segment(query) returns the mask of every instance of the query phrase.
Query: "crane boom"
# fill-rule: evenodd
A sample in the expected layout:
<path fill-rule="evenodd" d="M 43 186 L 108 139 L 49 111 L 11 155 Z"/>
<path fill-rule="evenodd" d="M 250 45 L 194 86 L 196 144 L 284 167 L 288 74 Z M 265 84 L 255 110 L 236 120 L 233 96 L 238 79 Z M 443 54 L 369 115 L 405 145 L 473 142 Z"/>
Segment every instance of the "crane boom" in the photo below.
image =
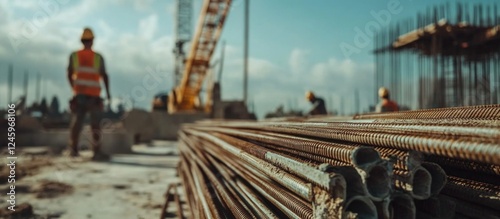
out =
<path fill-rule="evenodd" d="M 189 54 L 187 58 L 181 82 L 177 86 L 169 99 L 169 111 L 172 112 L 196 110 L 198 100 L 203 81 L 209 67 L 211 58 L 221 34 L 223 26 L 229 10 L 232 0 L 205 0 L 203 4 L 194 37 L 193 37 Z"/>

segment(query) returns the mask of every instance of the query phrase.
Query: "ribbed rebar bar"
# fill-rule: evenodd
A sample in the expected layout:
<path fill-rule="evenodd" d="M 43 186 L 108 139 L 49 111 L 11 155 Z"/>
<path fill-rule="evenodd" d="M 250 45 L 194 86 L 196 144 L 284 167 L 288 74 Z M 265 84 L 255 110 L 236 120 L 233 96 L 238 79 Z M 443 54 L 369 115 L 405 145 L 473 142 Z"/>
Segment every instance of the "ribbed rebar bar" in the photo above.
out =
<path fill-rule="evenodd" d="M 456 206 L 456 212 L 463 215 L 467 216 L 471 218 L 486 219 L 499 219 L 500 217 L 500 212 L 494 210 L 490 208 L 485 207 L 466 201 L 467 200 L 458 199 L 449 196 L 443 195 L 444 196 L 455 202 Z"/>
<path fill-rule="evenodd" d="M 215 131 L 232 135 L 270 144 L 278 145 L 285 147 L 310 153 L 329 157 L 347 163 L 351 163 L 359 167 L 374 164 L 380 161 L 380 155 L 375 151 L 365 147 L 359 147 L 362 145 L 350 145 L 334 143 L 302 138 L 274 133 L 260 133 L 252 131 L 242 131 L 218 128 L 209 128 L 208 130 Z"/>
<path fill-rule="evenodd" d="M 426 109 L 422 110 L 387 113 L 375 114 L 358 115 L 354 116 L 354 119 L 420 119 L 500 119 L 500 105 L 480 105 L 478 106 L 454 107 L 448 108 Z"/>
<path fill-rule="evenodd" d="M 476 107 L 465 107 L 361 116 L 355 119 L 326 117 L 267 120 L 258 122 L 244 121 L 215 121 L 209 120 L 184 125 L 179 134 L 179 148 L 181 160 L 178 168 L 184 187 L 191 216 L 195 218 L 392 218 L 451 218 L 456 215 L 477 218 L 498 218 L 500 210 L 500 190 L 497 179 L 500 179 L 500 104 Z"/>
<path fill-rule="evenodd" d="M 340 174 L 346 178 L 348 177 L 353 180 L 346 180 L 347 184 L 353 187 L 359 177 L 359 186 L 363 191 L 363 195 L 367 195 L 374 200 L 380 200 L 389 195 L 390 189 L 390 182 L 387 168 L 380 162 L 368 165 L 365 161 L 363 165 L 356 165 L 358 166 L 362 166 L 366 169 L 360 173 L 353 168 L 351 169 L 354 171 L 344 171 Z M 240 145 L 242 150 L 247 149 L 249 153 L 256 154 L 257 156 L 261 156 L 266 160 L 281 168 L 286 169 L 292 166 L 291 162 L 299 162 L 306 163 L 306 161 L 298 160 L 296 158 L 287 156 L 278 152 L 271 150 L 266 150 L 265 148 L 240 140 L 228 136 L 214 134 L 218 137 L 225 141 L 234 145 Z M 362 159 L 367 160 L 371 159 L 370 157 L 366 158 L 362 156 L 373 156 L 373 153 L 370 148 L 364 148 L 368 152 L 361 152 L 355 151 L 353 157 L 362 157 Z M 289 162 L 282 162 L 283 158 L 288 158 Z M 362 162 L 353 162 L 357 164 Z"/>
<path fill-rule="evenodd" d="M 403 170 L 409 170 L 414 168 L 420 166 L 423 159 L 423 157 L 422 153 L 415 151 L 405 151 L 392 148 L 375 147 L 375 148 L 380 154 L 382 158 L 387 159 L 395 159 L 395 165 L 394 163 L 395 168 Z"/>
<path fill-rule="evenodd" d="M 448 177 L 448 182 L 444 188 L 443 187 L 442 193 L 460 199 L 466 200 L 482 205 L 489 207 L 496 210 L 500 211 L 500 186 L 475 181 L 451 176 Z"/>
<path fill-rule="evenodd" d="M 454 217 L 455 213 L 456 203 L 451 200 L 443 196 L 437 196 L 424 200 L 417 200 L 415 201 L 415 205 L 418 211 L 420 211 L 425 212 L 428 216 L 429 214 L 429 218 L 437 218 L 450 219 Z"/>
<path fill-rule="evenodd" d="M 437 163 L 445 169 L 448 167 L 462 169 L 462 170 L 473 171 L 474 173 L 478 173 L 478 172 L 487 174 L 496 175 L 500 175 L 500 165 L 496 165 L 483 163 L 473 162 L 468 160 L 456 159 L 449 158 L 440 156 L 432 156 L 430 155 L 425 157 L 425 160 L 432 162 Z"/>
<path fill-rule="evenodd" d="M 498 144 L 480 143 L 471 141 L 451 140 L 445 140 L 437 138 L 430 138 L 418 136 L 388 134 L 372 132 L 359 132 L 328 131 L 315 129 L 308 127 L 299 128 L 285 127 L 262 127 L 267 131 L 309 136 L 328 139 L 333 139 L 383 147 L 387 147 L 405 150 L 414 150 L 429 154 L 444 156 L 452 158 L 468 159 L 479 162 L 490 163 L 500 166 L 500 159 L 496 159 L 500 156 L 500 148 Z"/>

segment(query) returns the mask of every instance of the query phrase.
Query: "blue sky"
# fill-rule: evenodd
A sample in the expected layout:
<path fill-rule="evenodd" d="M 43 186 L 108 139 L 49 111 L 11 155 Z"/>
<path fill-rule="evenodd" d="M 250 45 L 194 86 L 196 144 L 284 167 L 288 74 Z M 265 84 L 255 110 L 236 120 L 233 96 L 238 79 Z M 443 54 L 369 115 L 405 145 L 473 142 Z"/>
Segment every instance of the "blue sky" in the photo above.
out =
<path fill-rule="evenodd" d="M 94 49 L 104 55 L 111 80 L 111 92 L 115 106 L 121 100 L 134 97 L 134 106 L 149 109 L 151 98 L 156 92 L 172 89 L 173 56 L 171 52 L 174 39 L 174 0 L 110 0 L 106 1 L 90 0 L 85 1 L 67 0 L 0 0 L 0 35 L 5 36 L 0 39 L 0 92 L 0 104 L 6 106 L 7 77 L 6 70 L 9 63 L 14 63 L 15 78 L 14 98 L 22 94 L 22 79 L 24 70 L 30 72 L 30 85 L 28 96 L 30 102 L 35 99 L 35 74 L 39 71 L 43 78 L 44 89 L 41 94 L 50 97 L 58 94 L 64 107 L 71 94 L 65 75 L 65 70 L 70 52 L 81 47 L 78 39 L 84 26 L 93 27 L 96 37 Z M 356 33 L 355 28 L 365 31 L 366 24 L 377 21 L 381 29 L 400 20 L 414 17 L 425 8 L 446 1 L 416 0 L 380 0 L 336 1 L 318 0 L 314 1 L 298 0 L 250 0 L 250 75 L 249 96 L 259 117 L 283 104 L 286 108 L 293 106 L 298 109 L 307 110 L 309 105 L 304 98 L 304 92 L 310 89 L 326 99 L 328 107 L 339 111 L 340 97 L 343 96 L 343 112 L 353 112 L 354 89 L 360 91 L 361 109 L 367 109 L 369 104 L 374 104 L 373 95 L 376 90 L 373 84 L 374 74 L 374 56 L 370 53 L 373 48 L 371 36 L 366 45 L 356 47 L 359 51 L 348 56 L 339 45 L 346 44 L 355 46 Z M 243 0 L 234 0 L 221 39 L 227 41 L 226 53 L 222 83 L 222 99 L 238 99 L 242 98 L 243 46 Z M 160 84 L 145 88 L 141 82 L 149 71 L 161 77 Z M 195 26 L 202 1 L 194 0 L 193 26 Z M 382 24 L 372 13 L 390 15 Z M 495 0 L 477 0 L 469 2 L 484 3 L 495 3 Z M 220 58 L 217 50 L 213 60 Z"/>

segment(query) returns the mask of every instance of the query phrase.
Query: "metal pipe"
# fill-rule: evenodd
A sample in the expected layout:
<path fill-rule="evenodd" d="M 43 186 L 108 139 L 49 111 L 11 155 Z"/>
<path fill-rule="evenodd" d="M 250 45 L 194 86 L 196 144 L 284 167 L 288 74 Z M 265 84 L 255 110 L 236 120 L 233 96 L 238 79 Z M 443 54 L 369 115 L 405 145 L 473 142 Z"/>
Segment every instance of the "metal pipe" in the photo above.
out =
<path fill-rule="evenodd" d="M 431 185 L 432 179 L 431 175 L 425 168 L 421 167 L 417 167 L 413 169 L 408 171 L 403 171 L 395 170 L 394 179 L 394 183 L 396 188 L 406 192 L 416 199 L 421 200 L 429 198 L 431 194 Z"/>
<path fill-rule="evenodd" d="M 421 164 L 423 168 L 428 171 L 431 176 L 430 191 L 431 196 L 435 196 L 435 195 L 439 194 L 446 184 L 447 182 L 447 176 L 445 172 L 438 164 L 430 162 L 424 162 Z"/>
<path fill-rule="evenodd" d="M 348 218 L 369 219 L 377 219 L 377 211 L 373 201 L 366 197 L 362 196 L 354 196 L 347 201 L 345 205 L 345 213 L 344 213 L 342 218 Z"/>
<path fill-rule="evenodd" d="M 376 203 L 377 210 L 378 214 L 378 218 L 383 219 L 390 219 L 394 218 L 397 219 L 401 218 L 410 219 L 414 219 L 416 216 L 416 210 L 415 206 L 414 201 L 410 195 L 399 192 L 395 192 L 387 199 L 381 202 Z"/>

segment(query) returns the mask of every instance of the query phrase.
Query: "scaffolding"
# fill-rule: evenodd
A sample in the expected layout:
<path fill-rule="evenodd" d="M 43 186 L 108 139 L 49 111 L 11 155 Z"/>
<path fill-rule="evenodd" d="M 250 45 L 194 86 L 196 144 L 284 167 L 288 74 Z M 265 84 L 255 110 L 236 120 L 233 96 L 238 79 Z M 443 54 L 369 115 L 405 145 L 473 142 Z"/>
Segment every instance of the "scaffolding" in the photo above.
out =
<path fill-rule="evenodd" d="M 375 35 L 376 87 L 386 86 L 391 90 L 391 98 L 403 105 L 416 109 L 493 104 L 498 104 L 500 100 L 499 91 L 500 93 L 500 17 L 498 12 L 497 5 L 486 5 L 459 3 L 453 5 L 449 3 L 437 6 L 428 7 L 426 11 L 417 14 L 416 18 L 404 20 L 386 28 Z"/>

